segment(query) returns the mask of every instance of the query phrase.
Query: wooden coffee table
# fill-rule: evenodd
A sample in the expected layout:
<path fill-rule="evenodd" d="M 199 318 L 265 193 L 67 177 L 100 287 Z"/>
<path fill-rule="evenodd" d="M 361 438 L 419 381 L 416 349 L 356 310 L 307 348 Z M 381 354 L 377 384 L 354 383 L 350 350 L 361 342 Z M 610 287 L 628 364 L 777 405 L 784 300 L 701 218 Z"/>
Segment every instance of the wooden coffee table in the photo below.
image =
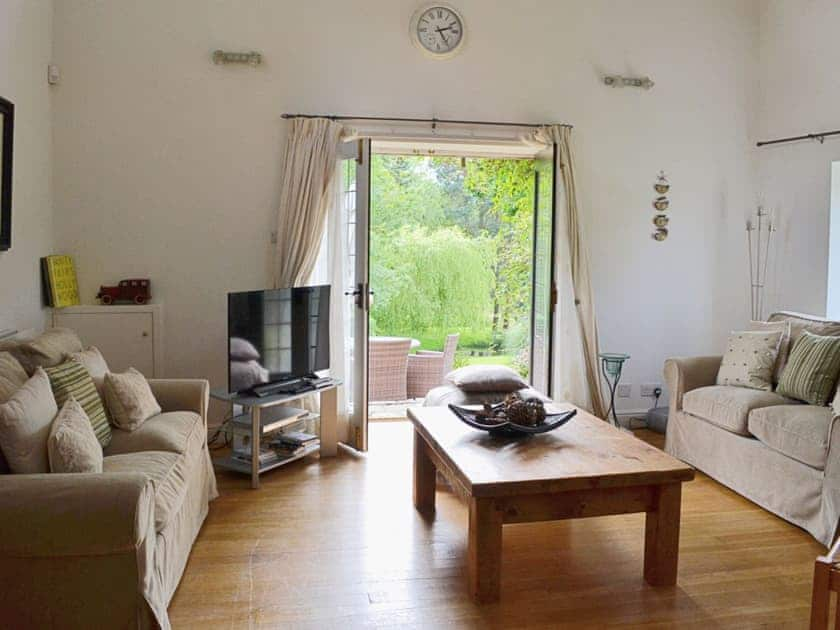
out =
<path fill-rule="evenodd" d="M 665 453 L 581 410 L 569 423 L 554 432 L 523 438 L 498 438 L 464 425 L 446 407 L 409 409 L 408 414 L 414 425 L 414 505 L 422 512 L 434 512 L 436 471 L 440 471 L 456 492 L 469 503 L 468 562 L 468 583 L 471 596 L 480 603 L 498 600 L 500 591 L 502 524 L 646 512 L 643 578 L 651 585 L 674 585 L 677 575 L 680 517 L 681 483 L 693 479 L 695 470 Z"/>

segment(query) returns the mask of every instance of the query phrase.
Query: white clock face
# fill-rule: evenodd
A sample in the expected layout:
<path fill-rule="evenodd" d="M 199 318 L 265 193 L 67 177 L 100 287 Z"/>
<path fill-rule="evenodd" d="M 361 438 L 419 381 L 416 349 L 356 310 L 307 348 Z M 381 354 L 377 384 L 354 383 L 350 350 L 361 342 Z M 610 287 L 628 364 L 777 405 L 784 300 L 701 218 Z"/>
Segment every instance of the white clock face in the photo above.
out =
<path fill-rule="evenodd" d="M 414 36 L 423 49 L 436 56 L 448 56 L 455 52 L 461 44 L 464 36 L 462 19 L 453 9 L 443 6 L 433 6 L 421 10 L 415 17 L 413 21 Z"/>

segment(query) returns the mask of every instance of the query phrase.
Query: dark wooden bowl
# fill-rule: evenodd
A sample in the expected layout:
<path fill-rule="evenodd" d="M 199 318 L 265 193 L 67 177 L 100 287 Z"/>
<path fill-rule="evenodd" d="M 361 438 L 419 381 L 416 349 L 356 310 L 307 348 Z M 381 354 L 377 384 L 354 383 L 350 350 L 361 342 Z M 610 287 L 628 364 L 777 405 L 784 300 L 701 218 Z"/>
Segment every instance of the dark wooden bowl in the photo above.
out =
<path fill-rule="evenodd" d="M 519 436 L 545 433 L 556 429 L 570 421 L 576 415 L 577 410 L 573 409 L 567 412 L 555 414 L 547 414 L 544 422 L 536 426 L 529 426 L 517 424 L 507 420 L 497 423 L 484 422 L 476 417 L 477 411 L 449 404 L 449 409 L 464 423 L 476 429 L 486 431 L 494 435 L 513 436 Z M 498 409 L 501 405 L 494 405 L 493 409 Z"/>

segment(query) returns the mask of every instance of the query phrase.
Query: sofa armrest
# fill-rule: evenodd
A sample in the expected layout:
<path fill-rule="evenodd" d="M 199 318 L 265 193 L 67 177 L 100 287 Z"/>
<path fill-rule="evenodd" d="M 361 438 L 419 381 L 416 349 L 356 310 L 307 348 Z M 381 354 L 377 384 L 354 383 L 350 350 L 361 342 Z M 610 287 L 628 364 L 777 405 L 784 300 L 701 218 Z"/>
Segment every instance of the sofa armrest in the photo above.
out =
<path fill-rule="evenodd" d="M 694 389 L 715 384 L 722 357 L 718 356 L 702 356 L 704 357 L 676 358 L 670 358 L 665 361 L 664 370 L 664 378 L 670 394 L 670 413 L 682 410 L 682 398 L 685 393 Z"/>
<path fill-rule="evenodd" d="M 207 421 L 207 413 L 209 402 L 209 382 L 204 379 L 149 379 L 149 384 L 163 412 L 174 411 L 192 411 L 201 415 L 206 427 Z"/>
<path fill-rule="evenodd" d="M 132 473 L 100 473 L 0 475 L 0 557 L 49 557 L 117 554 L 135 550 L 154 530 L 154 502 L 152 486 L 144 474 Z"/>

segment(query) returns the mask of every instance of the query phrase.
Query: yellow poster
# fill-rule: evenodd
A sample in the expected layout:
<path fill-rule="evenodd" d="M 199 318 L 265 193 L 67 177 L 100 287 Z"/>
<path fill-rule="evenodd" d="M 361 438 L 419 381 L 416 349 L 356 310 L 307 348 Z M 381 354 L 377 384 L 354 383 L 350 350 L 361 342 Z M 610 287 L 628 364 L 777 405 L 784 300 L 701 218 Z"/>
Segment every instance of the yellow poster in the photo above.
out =
<path fill-rule="evenodd" d="M 52 299 L 52 306 L 58 308 L 80 304 L 76 272 L 72 257 L 60 255 L 51 255 L 46 258 L 49 286 Z"/>

